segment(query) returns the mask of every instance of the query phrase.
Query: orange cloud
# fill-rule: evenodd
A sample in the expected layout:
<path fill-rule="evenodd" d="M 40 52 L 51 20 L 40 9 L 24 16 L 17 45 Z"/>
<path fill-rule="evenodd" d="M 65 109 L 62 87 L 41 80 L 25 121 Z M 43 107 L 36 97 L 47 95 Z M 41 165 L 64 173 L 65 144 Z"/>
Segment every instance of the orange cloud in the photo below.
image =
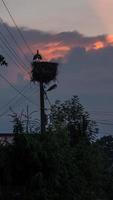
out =
<path fill-rule="evenodd" d="M 107 37 L 106 35 L 106 40 L 108 44 L 113 44 L 113 35 L 108 35 Z"/>
<path fill-rule="evenodd" d="M 94 50 L 103 49 L 101 48 L 106 48 L 108 46 L 113 46 L 113 35 L 108 35 L 106 36 L 104 41 L 99 40 L 93 43 L 88 46 L 86 44 L 86 47 L 85 47 L 87 51 Z"/>
<path fill-rule="evenodd" d="M 106 47 L 110 45 L 110 46 L 113 45 L 113 35 L 107 35 L 104 40 L 98 40 L 98 39 L 97 37 L 97 41 L 93 42 L 95 41 L 90 41 L 89 44 L 84 44 L 80 43 L 76 44 L 72 43 L 67 45 L 68 44 L 63 44 L 59 42 L 54 42 L 46 44 L 47 45 L 42 45 L 42 47 L 40 49 L 43 55 L 49 60 L 56 58 L 64 58 L 70 50 L 74 47 L 74 48 L 77 47 L 82 47 L 84 48 L 88 51 L 92 50 L 96 50 L 95 51 Z"/>
<path fill-rule="evenodd" d="M 72 48 L 81 47 L 82 49 L 82 47 L 86 49 L 86 51 L 97 50 L 104 48 L 108 46 L 113 46 L 113 35 L 108 35 L 104 37 L 101 37 L 103 38 L 97 36 L 97 37 L 90 39 L 92 38 L 87 39 L 87 42 L 84 42 L 84 40 L 73 40 L 67 43 L 67 41 L 65 42 L 64 40 L 63 42 L 57 41 L 58 40 L 52 42 L 38 43 L 34 45 L 31 45 L 32 51 L 33 49 L 34 55 L 36 52 L 38 48 L 44 59 L 49 61 L 49 60 L 61 58 L 65 59 L 66 55 L 70 52 Z M 27 48 L 26 50 L 25 48 L 24 51 L 27 55 L 28 51 Z"/>
<path fill-rule="evenodd" d="M 99 49 L 104 48 L 104 43 L 100 41 L 99 41 L 95 43 L 94 44 L 94 48 L 95 50 Z"/>
<path fill-rule="evenodd" d="M 51 42 L 53 43 L 49 42 L 51 43 L 45 44 L 40 45 L 40 51 L 42 55 L 43 57 L 44 55 L 44 59 L 48 60 L 60 58 L 63 58 L 70 50 L 71 49 L 70 46 L 63 44 L 62 44 L 59 42 Z M 34 48 L 33 46 L 34 52 L 36 52 L 37 46 L 39 47 L 39 45 L 37 45 L 36 44 Z"/>

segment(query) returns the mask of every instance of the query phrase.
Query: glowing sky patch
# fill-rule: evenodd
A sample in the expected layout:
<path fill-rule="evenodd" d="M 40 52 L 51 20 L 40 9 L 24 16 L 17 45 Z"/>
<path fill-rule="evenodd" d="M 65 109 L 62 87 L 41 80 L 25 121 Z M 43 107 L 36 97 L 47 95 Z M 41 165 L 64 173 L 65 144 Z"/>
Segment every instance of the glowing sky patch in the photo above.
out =
<path fill-rule="evenodd" d="M 113 44 L 113 35 L 108 35 L 106 38 L 107 43 L 109 44 Z"/>
<path fill-rule="evenodd" d="M 42 47 L 41 50 L 42 54 L 48 59 L 46 60 L 50 60 L 55 58 L 55 59 L 64 57 L 64 55 L 65 55 L 69 52 L 70 48 L 70 47 L 66 45 L 62 45 L 59 43 L 51 43 L 47 45 L 45 46 L 47 47 Z"/>
<path fill-rule="evenodd" d="M 44 60 L 50 60 L 54 59 L 63 58 L 71 49 L 71 45 L 63 44 L 62 44 L 59 42 L 51 42 L 47 43 L 38 43 L 34 45 L 32 45 L 32 49 L 34 54 L 36 53 L 37 49 L 39 49 L 41 54 L 42 55 Z M 23 49 L 24 53 L 26 54 L 28 53 L 28 49 L 24 48 Z"/>
<path fill-rule="evenodd" d="M 99 41 L 94 44 L 94 49 L 100 49 L 104 47 L 104 46 L 103 42 Z"/>
<path fill-rule="evenodd" d="M 113 33 L 113 28 L 112 24 L 113 20 L 113 0 L 99 0 L 91 1 L 89 0 L 90 7 L 91 5 L 96 14 L 99 18 L 101 21 L 101 22 L 105 28 L 106 29 L 106 33 Z M 98 22 L 97 25 L 98 27 Z"/>
<path fill-rule="evenodd" d="M 78 47 L 85 48 L 86 51 L 95 50 L 95 51 L 99 49 L 106 48 L 108 46 L 113 46 L 113 35 L 107 35 L 103 37 L 105 38 L 104 39 L 98 38 L 100 37 L 90 39 L 86 42 L 85 43 L 81 40 L 75 40 L 75 38 L 69 42 L 67 44 L 67 41 L 60 41 L 60 42 L 56 40 L 56 41 L 45 42 L 41 43 L 31 44 L 31 48 L 32 48 L 34 54 L 36 53 L 37 49 L 38 49 L 43 57 L 44 60 L 49 60 L 63 58 L 61 59 L 65 58 L 68 53 L 74 48 Z M 24 49 L 26 48 L 23 49 L 25 53 L 26 54 L 28 53 L 28 49 Z"/>

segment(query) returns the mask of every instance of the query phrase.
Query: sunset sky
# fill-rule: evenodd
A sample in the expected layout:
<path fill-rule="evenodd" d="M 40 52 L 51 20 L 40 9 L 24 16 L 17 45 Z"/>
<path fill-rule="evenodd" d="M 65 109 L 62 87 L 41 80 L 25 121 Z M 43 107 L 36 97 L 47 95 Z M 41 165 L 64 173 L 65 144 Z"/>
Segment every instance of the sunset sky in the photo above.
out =
<path fill-rule="evenodd" d="M 56 32 L 77 30 L 82 33 L 88 35 L 94 35 L 106 33 L 112 34 L 113 32 L 113 28 L 112 24 L 113 18 L 113 14 L 112 10 L 113 6 L 113 0 L 78 0 L 80 1 L 73 0 L 67 1 L 69 0 L 56 0 L 58 1 L 52 0 L 33 0 L 31 3 L 31 0 L 9 0 L 11 1 L 6 0 L 7 6 L 11 9 L 12 13 L 15 18 L 18 25 L 40 30 Z M 0 12 L 2 17 L 9 23 L 13 25 L 5 9 L 1 1 L 0 2 Z"/>
<path fill-rule="evenodd" d="M 29 105 L 31 110 L 33 110 L 39 107 L 39 98 L 36 86 L 29 84 L 29 77 L 25 70 L 30 71 L 30 63 L 32 60 L 32 55 L 31 51 L 35 54 L 38 47 L 45 60 L 56 60 L 59 64 L 58 84 L 58 88 L 49 94 L 51 101 L 53 102 L 57 99 L 63 100 L 67 98 L 71 98 L 72 95 L 79 95 L 81 102 L 89 112 L 92 118 L 96 120 L 99 125 L 101 132 L 108 134 L 113 133 L 113 127 L 112 123 L 113 115 L 113 41 L 113 24 L 112 26 L 113 18 L 113 0 L 78 0 L 80 1 L 72 0 L 56 0 L 58 1 L 50 0 L 9 0 L 4 0 L 11 13 L 16 23 L 20 29 L 28 44 L 31 50 L 29 50 L 18 33 L 15 26 L 1 0 L 0 3 L 0 54 L 3 54 L 6 58 L 9 65 L 7 69 L 0 70 L 4 76 L 20 90 L 22 90 L 27 83 L 27 88 L 25 94 L 36 106 Z M 0 128 L 0 132 L 7 131 L 11 131 L 11 127 L 10 125 L 6 128 L 5 124 L 6 120 L 9 120 L 8 111 L 10 106 L 14 108 L 14 111 L 20 111 L 29 103 L 19 96 L 17 98 L 17 102 L 12 103 L 12 98 L 17 94 L 4 80 L 0 80 L 1 95 L 0 98 L 1 109 L 0 120 L 2 124 Z M 8 53 L 8 47 L 14 49 L 18 57 L 16 61 L 10 51 Z M 7 33 L 6 26 L 13 35 L 19 46 L 17 47 L 11 36 L 8 31 Z M 26 67 L 20 70 L 15 64 L 16 63 L 21 68 Z M 8 44 L 4 45 L 3 39 Z M 24 59 L 26 55 L 28 60 Z M 1 33 L 3 34 L 4 38 L 2 37 Z"/>

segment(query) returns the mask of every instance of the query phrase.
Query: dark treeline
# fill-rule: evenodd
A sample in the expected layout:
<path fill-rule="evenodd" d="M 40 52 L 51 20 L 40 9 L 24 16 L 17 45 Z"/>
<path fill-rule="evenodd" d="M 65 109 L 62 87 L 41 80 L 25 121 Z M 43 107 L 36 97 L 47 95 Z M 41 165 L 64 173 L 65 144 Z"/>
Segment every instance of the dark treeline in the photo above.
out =
<path fill-rule="evenodd" d="M 63 103 L 57 101 L 51 109 L 50 120 L 46 133 L 42 135 L 40 133 L 36 134 L 15 134 L 14 140 L 12 144 L 0 144 L 0 200 L 13 200 L 17 199 L 22 200 L 94 200 L 113 200 L 113 137 L 111 136 L 101 138 L 96 141 L 96 125 L 90 118 L 88 114 L 80 103 L 78 97 L 75 96 L 70 100 Z"/>

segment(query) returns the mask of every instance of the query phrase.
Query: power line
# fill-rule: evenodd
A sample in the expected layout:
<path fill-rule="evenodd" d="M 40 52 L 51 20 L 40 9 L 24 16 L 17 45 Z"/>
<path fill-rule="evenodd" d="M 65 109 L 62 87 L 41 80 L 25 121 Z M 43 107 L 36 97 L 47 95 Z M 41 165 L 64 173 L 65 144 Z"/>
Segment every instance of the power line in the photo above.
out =
<path fill-rule="evenodd" d="M 10 49 L 8 45 L 8 43 L 7 45 L 5 39 L 7 38 L 4 38 L 3 33 L 2 35 L 4 39 L 4 42 L 3 39 L 1 39 L 2 43 L 7 47 L 5 48 L 9 48 L 7 49 L 11 52 L 10 53 L 14 55 L 14 54 Z M 14 87 L 10 82 L 10 86 L 13 87 L 14 90 L 15 88 L 17 92 L 18 91 L 20 95 L 21 94 L 25 99 L 26 97 L 26 96 L 22 94 L 23 93 L 18 90 L 17 91 L 16 87 Z M 15 63 L 17 67 L 21 67 L 19 66 L 18 66 L 16 62 Z M 9 85 L 9 81 L 5 79 L 5 82 L 6 80 Z M 1 76 L 3 79 L 6 78 L 1 75 Z M 7 103 L 7 105 L 12 101 L 11 99 L 11 101 Z M 31 102 L 31 100 L 29 100 L 30 102 L 34 104 L 35 103 Z M 6 54 L 10 57 L 8 53 Z M 37 106 L 36 103 L 35 105 Z M 12 48 L 12 50 L 13 50 L 13 49 Z M 13 60 L 14 60 L 14 59 L 13 58 Z M 15 100 L 15 97 L 14 98 Z M 27 99 L 28 101 L 28 98 Z M 5 113 L 6 113 L 6 112 L 5 111 Z M 4 113 L 3 112 L 3 114 L 4 114 Z"/>
<path fill-rule="evenodd" d="M 0 32 L 1 38 L 0 39 L 4 45 L 10 52 L 13 56 L 13 61 L 15 56 L 16 62 L 20 63 L 16 60 L 19 60 L 19 58 L 16 52 L 15 51 L 9 44 L 6 37 L 4 36 L 2 32 Z M 25 70 L 28 74 L 28 72 L 24 66 L 25 65 L 21 65 L 21 66 L 17 64 L 15 65 L 18 65 L 18 68 L 22 67 L 20 68 L 24 69 L 24 72 Z M 24 64 L 24 63 L 23 62 L 23 64 Z"/>
<path fill-rule="evenodd" d="M 28 72 L 27 71 L 27 70 L 19 65 L 15 62 L 15 59 L 14 59 L 15 55 L 14 53 L 16 52 L 13 53 L 13 51 L 11 51 L 8 45 L 5 40 L 6 38 L 5 39 L 3 35 L 4 34 L 1 34 L 1 31 L 0 34 L 3 36 L 3 38 L 1 38 L 1 40 L 4 45 L 5 47 L 6 45 L 6 47 L 12 55 L 14 55 L 14 56 L 14 57 L 11 57 L 6 51 L 6 54 L 12 59 L 13 59 L 14 62 L 19 69 L 21 68 L 23 70 L 24 69 L 25 73 L 26 71 L 28 75 L 30 73 Z M 3 46 L 3 48 L 4 48 L 4 47 Z M 13 49 L 12 48 L 12 50 L 13 50 Z M 3 78 L 3 77 L 2 76 L 2 78 Z M 10 84 L 11 86 L 11 83 Z M 12 86 L 13 86 L 13 85 L 12 84 Z M 13 88 L 14 90 L 14 87 Z M 15 89 L 16 89 L 16 88 L 15 87 Z M 21 94 L 21 93 L 20 92 L 20 94 Z M 24 96 L 25 96 L 25 95 L 24 94 Z M 3 39 L 4 38 L 4 40 Z"/>
<path fill-rule="evenodd" d="M 18 68 L 22 67 L 21 68 L 21 69 L 28 73 L 26 69 L 23 67 L 21 66 L 23 65 L 18 65 L 17 62 L 18 62 L 16 57 L 15 56 L 16 55 L 15 52 L 14 53 L 12 49 L 10 49 L 10 48 L 6 42 L 4 38 L 4 40 L 2 39 L 5 37 L 1 38 L 0 39 L 3 44 L 9 51 L 12 55 L 13 57 L 9 57 L 11 58 L 11 60 L 12 58 Z M 0 35 L 3 35 L 1 33 L 0 31 Z M 15 59 L 14 61 L 14 56 L 15 58 Z M 9 54 L 7 55 L 9 56 Z M 16 60 L 16 63 L 15 61 Z"/>
<path fill-rule="evenodd" d="M 21 51 L 24 56 L 27 62 L 29 63 L 30 61 L 27 57 L 22 48 L 19 46 L 18 41 L 17 41 L 12 33 L 6 23 L 5 24 L 3 20 L 0 16 L 0 18 L 4 27 L 9 34 L 12 39 L 16 45 L 17 47 L 20 51 L 20 53 Z"/>
<path fill-rule="evenodd" d="M 16 28 L 24 43 L 28 49 L 31 53 L 33 55 L 34 55 L 32 51 L 24 37 L 22 33 L 16 23 L 11 13 L 11 12 L 6 4 L 4 0 L 2 0 L 2 2 L 8 13 Z"/>
<path fill-rule="evenodd" d="M 5 108 L 5 106 L 11 105 L 11 106 L 8 107 L 11 107 L 12 105 L 10 104 L 14 101 L 19 94 L 18 94 L 12 98 L 7 104 L 2 107 Z M 5 109 L 0 115 L 0 118 L 7 114 L 9 110 L 9 108 Z M 17 103 L 20 99 L 21 97 L 20 98 L 16 100 L 13 104 L 13 105 L 13 109 L 16 103 L 17 106 Z M 24 90 L 23 89 L 23 91 L 24 91 Z M 22 92 L 22 91 L 21 90 L 21 92 Z M 21 101 L 21 103 L 22 103 L 22 102 Z M 36 105 L 35 104 L 35 106 L 36 106 Z M 37 112 L 38 112 L 38 111 L 37 110 Z"/>
<path fill-rule="evenodd" d="M 113 123 L 109 123 L 101 122 L 96 122 L 99 124 L 108 125 L 109 126 L 113 126 Z"/>
<path fill-rule="evenodd" d="M 0 45 L 2 48 L 2 49 L 8 57 L 12 60 L 13 60 L 14 63 L 17 68 L 21 69 L 26 73 L 29 75 L 29 71 L 28 73 L 23 67 L 22 69 L 22 66 L 17 63 L 14 58 L 15 57 L 12 57 L 6 50 L 5 52 L 4 45 L 3 47 L 0 43 Z M 11 51 L 10 53 L 12 53 Z"/>
<path fill-rule="evenodd" d="M 101 124 L 109 126 L 113 126 L 113 122 L 112 124 L 109 120 L 103 120 L 97 121 L 95 120 L 97 124 Z M 46 92 L 44 90 L 46 98 L 51 108 L 52 105 L 50 101 Z M 111 111 L 110 113 L 112 113 Z M 102 123 L 102 121 L 103 121 L 103 122 Z"/>
<path fill-rule="evenodd" d="M 94 111 L 89 111 L 89 113 L 94 114 L 92 115 L 96 114 L 109 115 L 113 115 L 113 111 L 96 111 L 92 110 Z"/>
<path fill-rule="evenodd" d="M 20 98 L 16 100 L 17 97 L 18 97 L 18 95 L 20 95 L 20 94 L 18 94 L 12 98 L 4 105 L 0 109 L 0 111 L 2 110 L 8 106 L 11 105 L 13 101 L 14 102 L 13 105 L 18 102 L 19 99 L 21 99 Z M 4 116 L 8 112 L 8 109 L 5 109 L 5 111 L 2 112 L 2 114 L 0 114 L 0 117 Z M 20 91 L 25 93 L 25 90 L 28 85 L 25 85 L 25 87 L 23 88 L 23 90 Z M 30 93 L 30 97 L 34 93 L 34 91 L 32 93 Z M 35 91 L 36 92 L 36 91 Z M 16 101 L 15 100 L 16 100 Z M 15 101 L 15 102 L 14 101 Z"/>
<path fill-rule="evenodd" d="M 0 77 L 5 81 L 18 93 L 22 96 L 28 101 L 34 105 L 36 106 L 38 105 L 34 103 L 27 97 L 19 90 L 7 79 L 0 73 Z"/>
<path fill-rule="evenodd" d="M 0 108 L 0 111 L 5 108 L 9 105 L 17 98 L 19 94 L 17 94 L 12 98 L 4 105 Z M 25 92 L 26 86 L 27 86 L 29 85 L 25 85 L 25 86 L 21 92 Z M 1 113 L 0 115 L 1 117 Z"/>

